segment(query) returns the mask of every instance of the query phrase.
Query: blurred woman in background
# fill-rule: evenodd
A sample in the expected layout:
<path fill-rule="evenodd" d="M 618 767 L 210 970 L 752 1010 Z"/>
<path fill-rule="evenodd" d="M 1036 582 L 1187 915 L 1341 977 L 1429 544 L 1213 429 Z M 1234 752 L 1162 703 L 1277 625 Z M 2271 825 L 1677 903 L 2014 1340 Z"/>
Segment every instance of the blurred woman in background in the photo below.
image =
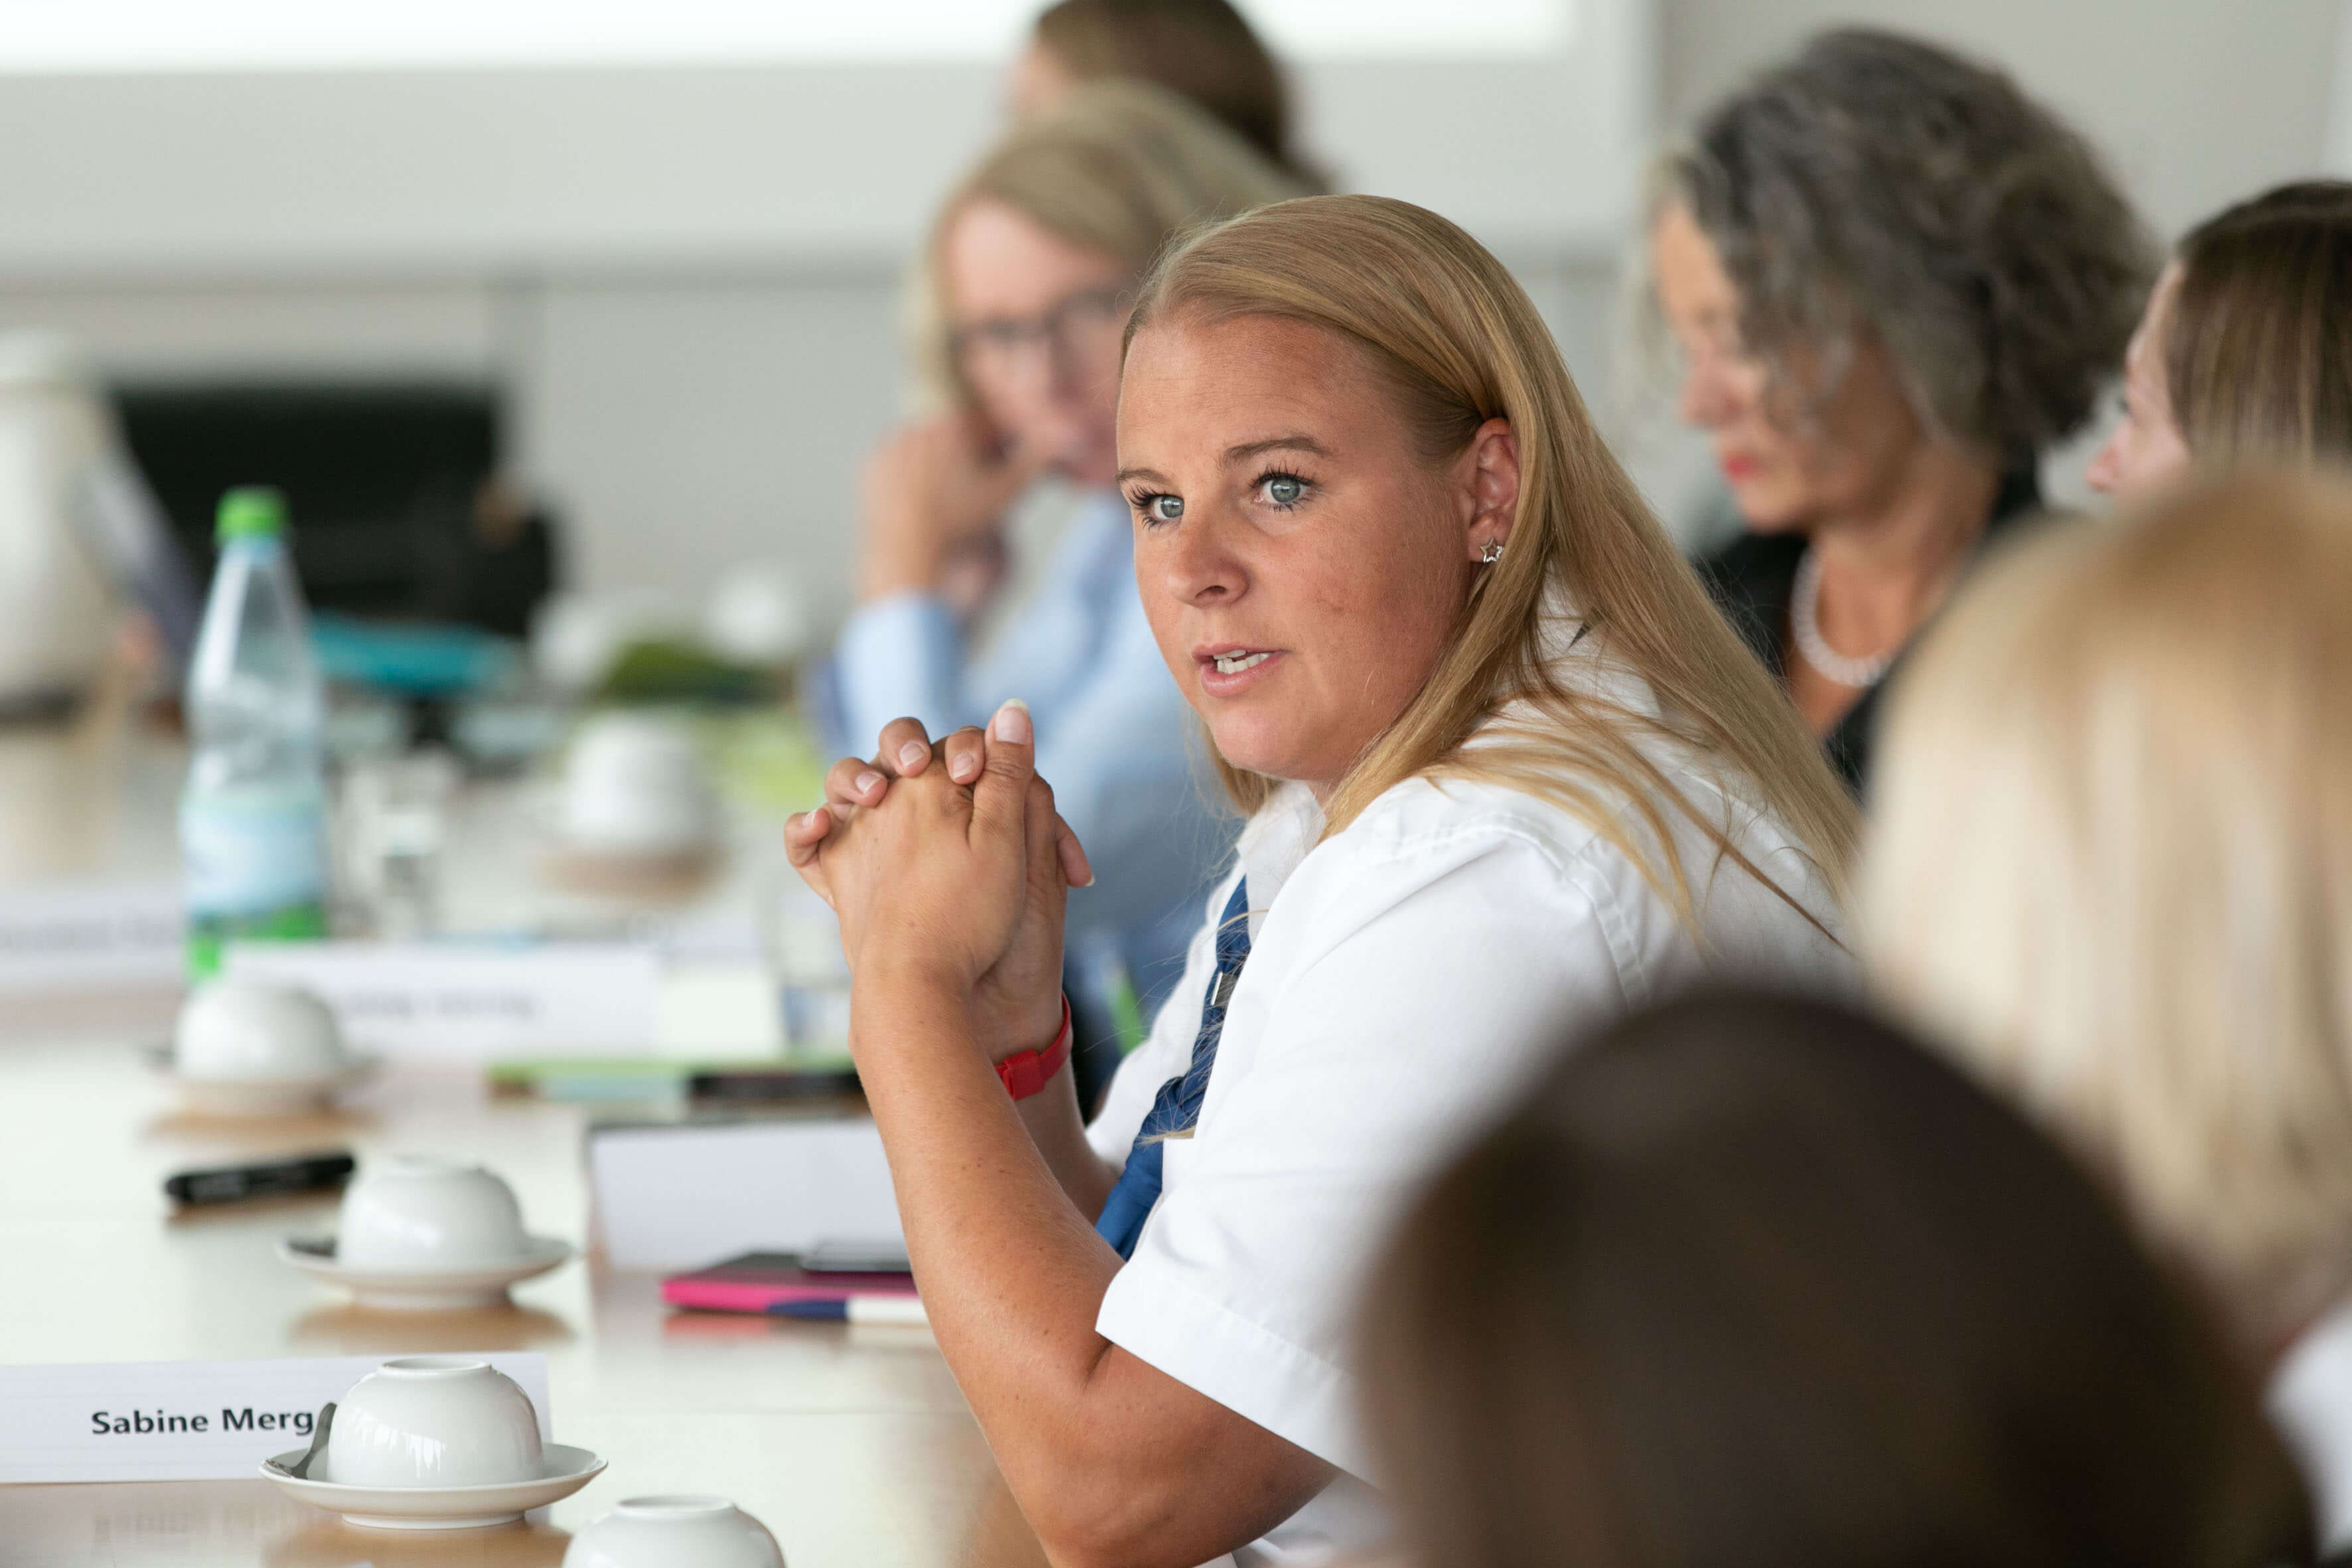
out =
<path fill-rule="evenodd" d="M 1859 789 L 1867 775 L 1876 688 L 1913 633 L 1933 614 L 1990 531 L 2039 506 L 2039 454 L 2084 424 L 2121 353 L 2153 268 L 2130 210 L 2085 143 L 1998 71 L 1891 33 L 1848 29 L 1825 34 L 1709 112 L 1689 144 L 1665 160 L 1647 238 L 1657 301 L 1685 359 L 1681 416 L 1706 431 L 1748 532 L 1703 563 L 1713 590 L 1743 637 L 1780 679 L 1841 773 Z"/>
<path fill-rule="evenodd" d="M 1073 87 L 1087 81 L 1118 78 L 1150 81 L 1185 98 L 1223 123 L 1305 189 L 1319 188 L 1321 182 L 1296 154 L 1291 104 L 1282 68 L 1230 0 L 1059 0 L 1040 14 L 1013 74 L 1012 93 L 1014 114 L 1024 118 L 1054 106 Z"/>
<path fill-rule="evenodd" d="M 1293 195 L 1292 184 L 1233 135 L 1189 103 L 1145 84 L 1101 82 L 1073 90 L 1059 106 L 1015 129 L 960 183 L 942 207 L 923 261 L 926 368 L 952 408 L 898 432 L 868 460 L 860 541 L 859 605 L 844 629 L 829 678 L 835 749 L 864 751 L 890 720 L 913 716 L 937 734 L 984 718 L 1009 695 L 1028 700 L 1064 814 L 1088 847 L 1098 879 L 1073 921 L 1074 993 L 1089 1037 L 1081 1062 L 1100 1061 L 1122 971 L 1148 1017 L 1180 971 L 1198 896 L 1230 848 L 1231 830 L 1207 809 L 1190 751 L 1191 715 L 1169 680 L 1135 594 L 1129 514 L 1112 484 L 1120 337 L 1142 268 L 1185 226 Z M 973 618 L 1000 588 L 1005 513 L 1031 483 L 1050 473 L 1084 494 L 1025 603 L 1010 606 L 984 648 L 974 647 Z"/>
<path fill-rule="evenodd" d="M 2308 1505 L 2246 1373 L 2200 1308 L 2146 1253 L 2093 1184 L 2019 1116 L 1888 1028 L 1828 1005 L 1738 994 L 1685 1000 L 1628 1020 L 1568 1055 L 1504 1121 L 1451 1163 L 1409 1209 L 1368 1285 L 1363 1357 L 1375 1450 L 1403 1521 L 1402 1561 L 1448 1568 L 1890 1568 L 1911 1564 L 2251 1568 L 2309 1561 Z"/>
<path fill-rule="evenodd" d="M 2255 1364 L 2285 1356 L 2273 1386 L 2277 1409 L 2307 1458 L 2333 1550 L 2352 1546 L 2352 1314 L 2340 1306 L 2352 1292 L 2352 490 L 2332 481 L 2247 475 L 2180 492 L 2120 528 L 2065 530 L 1990 568 L 1928 639 L 1891 711 L 1861 895 L 1865 957 L 1885 996 L 2064 1131 L 2116 1184 L 2153 1236 L 2210 1281 Z"/>
<path fill-rule="evenodd" d="M 2178 479 L 2194 462 L 2221 467 L 2242 461 L 2293 466 L 2352 463 L 2352 183 L 2316 181 L 2286 184 L 2229 209 L 2189 232 L 2158 282 L 2126 353 L 2124 418 L 2092 463 L 2086 478 L 2095 489 L 2122 496 L 2138 496 Z"/>
<path fill-rule="evenodd" d="M 1235 865 L 1203 906 L 1181 986 L 1087 1127 L 1054 1055 L 1062 886 L 1085 872 L 1029 763 L 1029 717 L 1016 705 L 940 748 L 910 723 L 885 734 L 882 765 L 837 763 L 824 805 L 787 825 L 791 857 L 837 912 L 853 977 L 852 1047 L 882 1137 L 931 1325 L 1010 1488 L 1056 1563 L 1188 1568 L 1232 1551 L 1243 1565 L 1319 1563 L 1380 1538 L 1382 1516 L 1368 1493 L 1347 1344 L 1366 1253 L 1405 1189 L 1465 1127 L 1516 1093 L 1562 1036 L 1711 973 L 1832 985 L 1846 976 L 1833 893 L 1853 824 L 1851 803 L 1762 671 L 1739 646 L 1591 423 L 1542 318 L 1503 265 L 1444 218 L 1396 200 L 1328 195 L 1267 207 L 1194 237 L 1155 268 L 1136 306 L 1122 376 L 1117 446 L 1135 534 L 1135 582 L 1174 689 L 1199 712 L 1245 825 Z"/>

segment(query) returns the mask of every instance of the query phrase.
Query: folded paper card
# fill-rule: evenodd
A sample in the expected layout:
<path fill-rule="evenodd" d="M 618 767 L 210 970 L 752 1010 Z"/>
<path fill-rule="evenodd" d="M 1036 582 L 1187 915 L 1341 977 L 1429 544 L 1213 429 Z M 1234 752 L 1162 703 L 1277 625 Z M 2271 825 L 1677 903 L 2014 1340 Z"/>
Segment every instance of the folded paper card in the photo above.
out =
<path fill-rule="evenodd" d="M 588 1146 L 598 1227 L 608 1263 L 622 1270 L 665 1270 L 695 1268 L 748 1251 L 804 1252 L 825 1243 L 904 1242 L 887 1162 L 874 1122 L 862 1117 L 597 1126 Z"/>
<path fill-rule="evenodd" d="M 383 1363 L 383 1355 L 239 1362 L 178 1362 L 0 1366 L 0 1483 L 249 1479 L 265 1458 L 309 1444 L 318 1411 Z M 550 1434 L 545 1357 L 538 1352 L 464 1352 L 476 1355 L 519 1384 L 532 1402 L 544 1440 Z"/>
<path fill-rule="evenodd" d="M 183 978 L 185 963 L 184 891 L 176 882 L 126 882 L 21 886 L 0 893 L 0 994 L 58 992 L 121 985 L 173 985 Z"/>
<path fill-rule="evenodd" d="M 229 949 L 226 968 L 231 975 L 299 984 L 319 994 L 335 1011 L 350 1045 L 393 1057 L 485 1058 L 644 1054 L 655 1040 L 661 990 L 661 961 L 651 949 L 625 943 L 351 942 L 239 944 Z"/>

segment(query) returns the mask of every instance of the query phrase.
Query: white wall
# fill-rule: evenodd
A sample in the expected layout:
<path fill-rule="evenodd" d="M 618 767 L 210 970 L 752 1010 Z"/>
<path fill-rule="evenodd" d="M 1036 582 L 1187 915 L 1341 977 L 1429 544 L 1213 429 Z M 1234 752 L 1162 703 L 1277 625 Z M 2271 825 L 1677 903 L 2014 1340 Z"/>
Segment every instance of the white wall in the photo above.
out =
<path fill-rule="evenodd" d="M 873 268 L 814 279 L 553 281 L 537 296 L 539 347 L 530 364 L 520 432 L 527 471 L 562 500 L 580 525 L 579 578 L 589 584 L 652 584 L 696 594 L 737 560 L 769 558 L 792 563 L 829 613 L 846 602 L 856 459 L 885 430 L 897 406 L 902 373 L 893 347 L 898 291 L 891 270 Z"/>
<path fill-rule="evenodd" d="M 689 597 L 745 558 L 780 557 L 803 572 L 828 619 L 844 606 L 856 459 L 896 416 L 903 371 L 895 326 L 900 269 L 944 184 L 998 121 L 1002 82 L 992 61 L 875 66 L 37 75 L 6 79 L 0 103 L 0 325 L 40 323 L 75 331 L 116 376 L 444 372 L 495 379 L 509 392 L 517 465 L 570 516 L 574 580 L 592 588 L 650 585 Z M 1313 152 L 1368 187 L 1440 205 L 1526 266 L 1567 339 L 1598 359 L 1596 287 L 1622 224 L 1651 122 L 1650 0 L 1581 0 L 1557 51 L 1521 58 L 1308 58 L 1296 73 Z"/>
<path fill-rule="evenodd" d="M 999 0 L 1004 47 L 939 53 L 932 39 L 909 38 L 900 59 L 789 63 L 755 58 L 696 65 L 96 70 L 17 69 L 0 43 L 0 274 L 44 278 L 449 274 L 854 262 L 897 258 L 918 237 L 944 187 L 998 127 L 1022 0 Z M 1308 142 L 1362 188 L 1437 205 L 1490 242 L 1536 248 L 1606 243 L 1622 222 L 1651 122 L 1653 0 L 1521 0 L 1516 10 L 1553 20 L 1514 43 L 1465 29 L 1445 53 L 1406 60 L 1343 48 L 1347 6 L 1281 7 L 1300 26 L 1312 8 L 1330 12 L 1295 69 Z M 862 17 L 918 16 L 941 1 L 868 0 Z M 355 13 L 397 23 L 396 0 L 378 0 Z M 501 16 L 547 8 L 507 0 Z"/>
<path fill-rule="evenodd" d="M 2340 175 L 2352 175 L 2352 0 L 2345 0 L 2338 26 L 2335 81 L 2330 110 L 2326 163 L 2329 171 Z"/>
<path fill-rule="evenodd" d="M 594 245 L 594 210 L 574 190 L 539 195 L 542 230 L 572 237 L 538 258 L 498 258 L 495 204 L 471 206 L 474 250 L 371 249 L 385 235 L 345 227 L 336 251 L 273 273 L 231 246 L 175 264 L 145 252 L 101 185 L 60 179 L 43 188 L 61 227 L 26 238 L 23 223 L 0 225 L 0 324 L 47 321 L 81 333 L 110 370 L 145 376 L 220 371 L 450 372 L 500 377 L 509 389 L 522 468 L 571 511 L 578 576 L 593 586 L 646 584 L 697 595 L 730 563 L 756 553 L 795 561 L 833 606 L 845 585 L 855 461 L 897 409 L 896 252 L 868 230 L 820 244 L 786 243 L 784 206 L 762 205 L 733 233 L 664 248 L 656 227 Z M 1657 0 L 1658 86 L 1674 121 L 1819 25 L 1857 19 L 1927 31 L 2004 60 L 2094 135 L 2165 231 L 2262 184 L 2311 169 L 2320 161 L 2337 47 L 2336 0 L 1979 0 L 1965 11 L 1941 0 Z M 1428 71 L 1390 63 L 1336 89 L 1309 71 L 1335 153 L 1345 144 L 1382 144 L 1392 185 L 1476 218 L 1530 285 L 1592 402 L 1611 407 L 1610 319 L 1615 293 L 1610 237 L 1578 225 L 1565 190 L 1597 161 L 1616 171 L 1589 191 L 1630 177 L 1633 160 L 1539 120 L 1519 121 L 1484 155 L 1425 138 L 1378 141 L 1380 107 L 1432 82 L 1461 91 L 1465 65 Z M 29 157 L 23 136 L 90 130 L 89 116 L 44 121 L 12 85 L 0 99 L 0 197 L 26 188 L 6 174 Z M 1662 500 L 1683 492 L 1688 447 L 1652 448 L 1643 469 Z M 873 211 L 904 227 L 923 204 L 901 192 Z M 726 168 L 740 182 L 762 165 L 740 148 Z M 1638 81 L 1612 121 L 1642 112 Z M 753 113 L 739 100 L 709 110 L 722 120 Z M 709 169 L 682 175 L 708 198 Z M 951 110 L 984 118 L 984 98 Z"/>
<path fill-rule="evenodd" d="M 503 279 L 0 285 L 0 326 L 37 322 L 74 332 L 114 374 L 150 380 L 215 374 L 448 374 L 503 384 L 520 470 L 562 506 L 571 520 L 572 580 L 589 587 L 652 586 L 691 600 L 735 563 L 761 557 L 793 563 L 830 619 L 845 603 L 857 457 L 889 428 L 904 382 L 895 325 L 900 288 L 895 265 L 879 260 L 793 267 L 566 272 Z M 1540 255 L 1513 258 L 1583 380 L 1605 382 L 1610 274 L 1605 265 Z"/>
<path fill-rule="evenodd" d="M 1001 70 L 990 64 L 538 71 L 13 77 L 0 92 L 0 275 L 47 279 L 417 275 L 877 261 L 900 255 L 920 232 L 940 193 L 1000 122 Z M 1576 52 L 1528 61 L 1315 61 L 1297 71 L 1313 141 L 1366 188 L 1446 205 L 1457 220 L 1497 244 L 1586 247 L 1611 235 L 1624 212 L 1649 108 L 1646 76 L 1626 63 L 1645 45 L 1647 0 L 1587 0 Z M 1561 146 L 1584 150 L 1570 167 L 1549 155 Z"/>

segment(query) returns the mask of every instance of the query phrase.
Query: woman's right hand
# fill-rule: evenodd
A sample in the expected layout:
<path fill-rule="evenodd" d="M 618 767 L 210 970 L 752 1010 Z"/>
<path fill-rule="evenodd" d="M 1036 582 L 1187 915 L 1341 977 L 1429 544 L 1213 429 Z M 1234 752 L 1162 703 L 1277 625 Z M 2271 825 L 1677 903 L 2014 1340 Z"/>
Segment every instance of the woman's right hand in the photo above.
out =
<path fill-rule="evenodd" d="M 1094 876 L 1079 840 L 1054 809 L 1047 782 L 1033 777 L 1025 861 L 1028 891 L 1011 942 L 973 989 L 974 1027 L 994 1060 L 1045 1046 L 1057 1031 L 1060 1020 L 1064 918 L 1066 888 L 1090 886 Z M 988 740 L 982 731 L 968 726 L 933 742 L 919 721 L 908 717 L 886 726 L 875 759 L 844 758 L 835 764 L 825 778 L 825 804 L 785 824 L 787 856 L 811 887 L 833 903 L 833 892 L 825 881 L 822 850 L 858 810 L 880 805 L 895 779 L 920 776 L 934 767 L 943 768 L 953 784 L 968 789 L 978 781 L 987 763 Z"/>
<path fill-rule="evenodd" d="M 1022 448 L 1003 449 L 986 424 L 973 414 L 935 419 L 906 427 L 888 438 L 869 458 L 862 480 L 861 596 L 869 600 L 901 591 L 936 592 L 952 558 L 995 530 L 1005 510 L 1037 476 L 1042 465 Z"/>

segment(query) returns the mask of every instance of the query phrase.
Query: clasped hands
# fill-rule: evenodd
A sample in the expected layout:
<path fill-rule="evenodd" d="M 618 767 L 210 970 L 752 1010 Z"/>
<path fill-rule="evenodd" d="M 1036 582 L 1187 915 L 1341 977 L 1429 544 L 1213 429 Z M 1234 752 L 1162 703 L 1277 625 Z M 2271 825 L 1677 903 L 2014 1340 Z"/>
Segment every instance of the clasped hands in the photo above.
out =
<path fill-rule="evenodd" d="M 998 710 L 986 731 L 967 726 L 934 742 L 915 719 L 897 720 L 884 730 L 875 759 L 842 758 L 825 775 L 825 804 L 787 820 L 784 839 L 791 864 L 836 913 L 853 981 L 853 1003 L 924 991 L 961 1002 L 992 1060 L 1045 1046 L 1058 1029 L 1065 910 L 1067 889 L 1094 880 L 1082 846 L 1055 808 L 1051 787 L 1035 773 L 1033 726 L 1026 707 L 1013 701 Z"/>

